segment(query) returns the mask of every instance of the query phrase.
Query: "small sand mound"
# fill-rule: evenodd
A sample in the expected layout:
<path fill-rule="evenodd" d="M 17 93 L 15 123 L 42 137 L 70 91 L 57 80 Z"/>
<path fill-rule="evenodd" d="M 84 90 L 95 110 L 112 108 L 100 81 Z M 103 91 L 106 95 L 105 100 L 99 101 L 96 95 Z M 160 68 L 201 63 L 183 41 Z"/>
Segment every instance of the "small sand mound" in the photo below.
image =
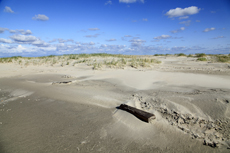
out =
<path fill-rule="evenodd" d="M 133 97 L 134 105 L 138 108 L 146 111 L 153 112 L 158 111 L 162 118 L 167 120 L 168 124 L 169 124 L 183 131 L 188 134 L 193 138 L 191 139 L 199 139 L 204 142 L 202 143 L 205 145 L 213 147 L 219 147 L 222 145 L 229 147 L 228 141 L 230 140 L 230 135 L 229 133 L 230 125 L 229 121 L 221 120 L 217 120 L 213 121 L 208 115 L 206 118 L 203 117 L 204 115 L 199 116 L 195 115 L 184 108 L 184 106 L 180 106 L 179 108 L 183 108 L 185 110 L 178 110 L 172 109 L 172 105 L 169 109 L 167 102 L 169 101 L 161 98 L 154 98 L 150 101 L 149 99 L 142 98 L 144 97 L 137 94 L 136 93 Z M 178 104 L 173 104 L 176 105 L 180 105 Z M 202 114 L 201 112 L 198 113 Z M 184 113 L 187 112 L 189 113 Z"/>

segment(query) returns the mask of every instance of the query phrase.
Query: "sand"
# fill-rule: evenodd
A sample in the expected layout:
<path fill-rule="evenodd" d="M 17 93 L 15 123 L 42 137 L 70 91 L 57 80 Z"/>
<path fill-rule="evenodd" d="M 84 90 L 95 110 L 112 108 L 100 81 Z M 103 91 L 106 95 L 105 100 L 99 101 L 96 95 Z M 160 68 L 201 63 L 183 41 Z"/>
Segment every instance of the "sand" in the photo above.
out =
<path fill-rule="evenodd" d="M 142 68 L 136 69 L 128 67 L 124 69 L 111 69 L 107 68 L 99 70 L 91 70 L 93 68 L 85 65 L 71 66 L 23 66 L 12 63 L 0 63 L 0 153 L 31 152 L 115 152 L 212 152 L 229 152 L 230 146 L 230 75 L 229 64 L 221 63 L 195 62 L 194 58 L 178 57 L 157 57 L 163 62 L 150 68 Z M 153 123 L 147 123 L 140 120 L 127 112 L 115 108 L 123 103 L 154 114 L 157 116 Z"/>

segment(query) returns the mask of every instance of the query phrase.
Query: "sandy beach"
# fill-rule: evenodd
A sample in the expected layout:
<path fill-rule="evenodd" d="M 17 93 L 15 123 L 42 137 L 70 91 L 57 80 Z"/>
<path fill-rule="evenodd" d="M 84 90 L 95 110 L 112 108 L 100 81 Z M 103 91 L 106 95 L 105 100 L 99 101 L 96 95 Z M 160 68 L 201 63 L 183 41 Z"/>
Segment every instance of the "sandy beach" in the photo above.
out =
<path fill-rule="evenodd" d="M 112 67 L 101 67 L 97 69 L 92 65 L 84 63 L 75 64 L 70 59 L 69 64 L 42 64 L 33 64 L 27 63 L 21 64 L 17 62 L 7 63 L 0 63 L 0 152 L 4 153 L 31 152 L 29 153 L 52 152 L 109 152 L 113 153 L 122 152 L 195 152 L 199 153 L 210 152 L 230 152 L 230 64 L 205 61 L 199 61 L 194 57 L 159 56 L 154 58 L 160 62 L 144 67 L 123 66 L 122 68 Z M 133 115 L 125 111 L 117 109 L 120 104 L 124 104 L 155 114 L 156 118 L 153 122 L 147 123 L 140 120 Z M 91 57 L 99 61 L 103 60 L 98 57 Z"/>

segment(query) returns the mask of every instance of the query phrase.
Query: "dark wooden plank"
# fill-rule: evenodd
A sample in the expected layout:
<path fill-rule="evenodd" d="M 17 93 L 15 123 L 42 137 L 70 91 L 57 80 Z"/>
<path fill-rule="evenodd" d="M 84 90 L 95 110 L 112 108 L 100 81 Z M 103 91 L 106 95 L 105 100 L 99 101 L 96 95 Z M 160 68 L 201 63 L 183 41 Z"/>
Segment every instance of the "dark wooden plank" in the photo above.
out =
<path fill-rule="evenodd" d="M 121 104 L 118 108 L 122 110 L 126 111 L 132 114 L 141 120 L 149 123 L 150 122 L 155 119 L 156 119 L 155 115 L 151 113 L 147 112 L 144 111 L 133 107 L 129 106 L 125 104 Z"/>

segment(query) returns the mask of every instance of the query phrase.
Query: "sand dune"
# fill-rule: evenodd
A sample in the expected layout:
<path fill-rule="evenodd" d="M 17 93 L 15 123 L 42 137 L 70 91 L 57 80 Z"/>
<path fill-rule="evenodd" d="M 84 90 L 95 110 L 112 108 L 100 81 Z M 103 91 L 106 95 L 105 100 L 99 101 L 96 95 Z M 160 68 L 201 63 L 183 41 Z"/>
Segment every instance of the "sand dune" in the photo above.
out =
<path fill-rule="evenodd" d="M 123 69 L 105 68 L 98 70 L 93 70 L 88 65 L 70 66 L 35 66 L 31 65 L 24 67 L 14 63 L 0 64 L 0 140 L 0 152 L 229 152 L 230 144 L 230 73 L 228 64 L 201 62 L 194 61 L 194 58 L 166 57 L 157 57 L 162 63 L 151 67 L 138 69 L 127 67 Z M 151 123 L 145 123 L 134 116 L 124 111 L 115 108 L 122 103 L 156 114 L 156 120 Z"/>

